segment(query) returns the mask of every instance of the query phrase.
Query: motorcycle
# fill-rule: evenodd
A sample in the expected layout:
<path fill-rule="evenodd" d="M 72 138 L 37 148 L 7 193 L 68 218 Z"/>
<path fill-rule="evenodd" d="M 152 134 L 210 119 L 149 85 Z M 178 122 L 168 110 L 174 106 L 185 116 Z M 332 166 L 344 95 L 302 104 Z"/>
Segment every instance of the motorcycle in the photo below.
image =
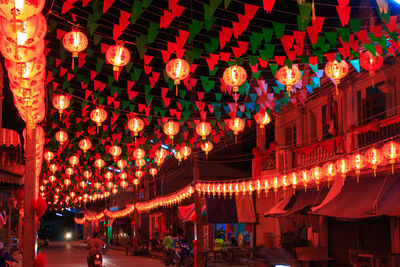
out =
<path fill-rule="evenodd" d="M 189 267 L 195 266 L 194 265 L 194 260 L 192 247 L 187 244 L 181 244 L 180 246 L 175 248 L 175 258 L 176 266 L 182 267 L 180 266 Z"/>
<path fill-rule="evenodd" d="M 89 267 L 102 267 L 102 254 L 98 253 L 97 253 L 93 255 L 92 255 L 89 263 L 90 263 Z"/>

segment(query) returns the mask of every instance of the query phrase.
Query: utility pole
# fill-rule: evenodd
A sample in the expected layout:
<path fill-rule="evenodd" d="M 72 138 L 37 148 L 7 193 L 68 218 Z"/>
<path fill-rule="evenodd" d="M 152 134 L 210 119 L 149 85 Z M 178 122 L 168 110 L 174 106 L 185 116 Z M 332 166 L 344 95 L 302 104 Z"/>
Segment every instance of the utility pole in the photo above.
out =
<path fill-rule="evenodd" d="M 37 232 L 36 225 L 35 213 L 32 207 L 32 203 L 35 198 L 37 198 L 37 188 L 38 186 L 36 176 L 36 126 L 31 130 L 27 124 L 26 130 L 25 163 L 25 169 L 24 206 L 23 231 L 23 259 L 22 263 L 23 267 L 29 267 L 34 266 L 35 257 L 36 251 L 36 230 Z"/>
<path fill-rule="evenodd" d="M 202 205 L 201 197 L 199 193 L 195 191 L 194 195 L 195 201 L 195 210 L 196 218 L 195 229 L 195 233 L 197 233 L 197 236 L 195 236 L 197 247 L 197 267 L 203 267 L 204 265 L 204 255 L 205 249 L 203 228 L 202 217 L 201 213 Z M 200 168 L 199 155 L 198 153 L 194 153 L 192 158 L 193 166 L 193 173 L 194 181 L 195 183 L 199 181 L 200 179 Z"/>

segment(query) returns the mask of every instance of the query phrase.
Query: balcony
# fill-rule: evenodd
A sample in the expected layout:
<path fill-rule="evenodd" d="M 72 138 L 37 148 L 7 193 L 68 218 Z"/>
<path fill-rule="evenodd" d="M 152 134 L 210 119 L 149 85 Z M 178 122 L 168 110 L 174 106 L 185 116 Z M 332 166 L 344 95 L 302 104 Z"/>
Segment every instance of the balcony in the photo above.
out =
<path fill-rule="evenodd" d="M 327 161 L 336 156 L 345 152 L 344 140 L 342 136 L 338 136 L 324 141 L 316 143 L 310 146 L 298 148 L 294 149 L 296 167 L 305 167 L 311 165 L 317 164 L 321 162 Z"/>
<path fill-rule="evenodd" d="M 386 140 L 392 137 L 398 136 L 400 133 L 400 115 L 390 117 L 379 120 L 376 120 L 366 125 L 356 127 L 352 129 L 353 139 L 356 143 L 355 144 L 355 148 L 358 149 L 369 146 L 375 143 Z"/>
<path fill-rule="evenodd" d="M 0 128 L 0 183 L 21 184 L 21 179 L 25 171 L 21 149 L 20 138 L 17 132 L 9 129 L 4 129 Z"/>

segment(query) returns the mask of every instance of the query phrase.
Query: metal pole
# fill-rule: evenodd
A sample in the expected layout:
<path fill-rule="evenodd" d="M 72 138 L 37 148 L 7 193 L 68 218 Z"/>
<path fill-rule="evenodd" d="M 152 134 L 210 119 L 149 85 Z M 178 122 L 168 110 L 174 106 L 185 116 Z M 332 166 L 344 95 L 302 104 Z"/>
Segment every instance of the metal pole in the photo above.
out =
<path fill-rule="evenodd" d="M 12 197 L 11 200 L 9 202 L 9 208 L 8 223 L 8 243 L 10 243 L 11 237 L 11 225 L 12 211 L 12 207 L 13 203 L 12 202 Z M 12 190 L 12 194 L 13 196 L 13 192 Z"/>
<path fill-rule="evenodd" d="M 204 239 L 203 226 L 202 219 L 201 210 L 202 206 L 200 193 L 196 192 L 194 193 L 195 203 L 196 222 L 195 226 L 196 228 L 195 232 L 197 233 L 196 241 L 197 247 L 197 266 L 199 267 L 203 267 L 204 265 L 204 251 L 205 253 L 204 246 L 205 248 Z M 200 172 L 199 155 L 198 153 L 194 153 L 192 158 L 193 162 L 193 173 L 194 181 L 196 182 L 200 180 Z"/>
<path fill-rule="evenodd" d="M 24 212 L 23 225 L 23 256 L 22 267 L 30 267 L 34 266 L 35 256 L 36 250 L 36 222 L 35 213 L 32 207 L 32 202 L 37 196 L 36 192 L 38 186 L 36 176 L 36 125 L 33 130 L 27 127 L 25 157 L 25 165 L 26 169 L 25 174 Z"/>

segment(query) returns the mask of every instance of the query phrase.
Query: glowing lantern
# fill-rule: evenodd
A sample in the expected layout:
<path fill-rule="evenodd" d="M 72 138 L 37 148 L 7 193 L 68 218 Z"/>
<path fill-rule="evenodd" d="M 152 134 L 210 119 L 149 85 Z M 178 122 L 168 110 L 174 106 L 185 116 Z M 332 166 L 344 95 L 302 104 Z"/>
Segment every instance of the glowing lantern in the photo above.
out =
<path fill-rule="evenodd" d="M 374 172 L 374 176 L 376 177 L 376 171 L 377 167 L 383 160 L 383 154 L 380 149 L 373 147 L 374 148 L 370 148 L 365 154 L 365 156 L 367 160 L 372 166 L 372 168 Z"/>
<path fill-rule="evenodd" d="M 113 173 L 109 171 L 108 171 L 103 175 L 105 179 L 110 180 L 113 178 Z"/>
<path fill-rule="evenodd" d="M 140 148 L 136 148 L 133 153 L 134 158 L 137 159 L 142 159 L 144 158 L 146 153 L 145 154 L 145 150 Z"/>
<path fill-rule="evenodd" d="M 335 164 L 336 164 L 336 168 L 338 173 L 340 173 L 342 178 L 343 178 L 343 184 L 345 181 L 346 175 L 350 170 L 350 165 L 347 159 L 343 158 L 338 160 L 337 160 Z"/>
<path fill-rule="evenodd" d="M 245 126 L 245 121 L 240 118 L 234 118 L 229 121 L 229 127 L 234 133 L 235 137 L 235 141 L 237 141 L 237 136 L 239 132 L 243 131 L 243 130 Z"/>
<path fill-rule="evenodd" d="M 292 172 L 290 176 L 290 181 L 292 185 L 292 187 L 295 191 L 296 189 L 296 187 L 298 183 L 297 173 L 296 172 Z"/>
<path fill-rule="evenodd" d="M 117 145 L 114 145 L 110 147 L 109 150 L 110 155 L 112 155 L 115 162 L 118 158 L 122 152 L 122 151 L 121 147 Z"/>
<path fill-rule="evenodd" d="M 260 127 L 262 129 L 264 129 L 265 125 L 267 125 L 271 120 L 267 112 L 263 111 L 265 112 L 259 112 L 255 114 L 254 118 L 257 123 Z"/>
<path fill-rule="evenodd" d="M 8 71 L 8 74 L 18 78 L 18 80 L 35 78 L 36 77 L 45 70 L 46 63 L 46 59 L 44 55 L 45 54 L 42 54 L 37 57 L 36 57 L 29 61 L 25 62 L 17 62 L 6 59 L 5 62 L 5 66 Z"/>
<path fill-rule="evenodd" d="M 328 77 L 333 80 L 336 87 L 336 93 L 338 96 L 338 90 L 337 85 L 340 84 L 340 79 L 341 79 L 347 75 L 349 70 L 348 64 L 343 60 L 339 63 L 336 59 L 332 62 L 328 62 L 325 66 L 325 72 Z"/>
<path fill-rule="evenodd" d="M 143 170 L 138 170 L 135 172 L 135 176 L 140 179 L 141 178 L 143 177 L 145 173 L 144 172 Z"/>
<path fill-rule="evenodd" d="M 207 136 L 211 133 L 212 129 L 211 123 L 209 122 L 199 122 L 196 126 L 196 133 L 202 137 L 202 140 L 205 140 Z"/>
<path fill-rule="evenodd" d="M 276 197 L 277 193 L 279 185 L 278 177 L 274 177 L 273 180 L 273 186 L 275 194 Z"/>
<path fill-rule="evenodd" d="M 181 152 L 180 151 L 176 151 L 176 154 L 175 152 L 174 156 L 180 163 L 184 157 L 183 156 Z"/>
<path fill-rule="evenodd" d="M 61 130 L 59 131 L 55 134 L 55 139 L 59 142 L 61 146 L 66 142 L 68 138 L 68 134 L 64 131 Z"/>
<path fill-rule="evenodd" d="M 81 52 L 86 49 L 88 44 L 88 40 L 85 34 L 80 31 L 76 28 L 73 28 L 70 32 L 66 33 L 63 38 L 63 45 L 66 50 L 72 53 L 72 69 L 74 69 L 74 58 L 78 58 L 78 53 Z"/>
<path fill-rule="evenodd" d="M 79 182 L 81 188 L 85 188 L 87 186 L 87 182 L 82 180 L 80 183 Z"/>
<path fill-rule="evenodd" d="M 200 146 L 203 151 L 204 151 L 206 155 L 206 160 L 208 156 L 208 154 L 213 148 L 213 146 L 212 142 L 208 141 L 207 141 L 203 143 L 202 142 Z"/>
<path fill-rule="evenodd" d="M 90 139 L 86 138 L 84 139 L 83 139 L 79 142 L 79 146 L 82 151 L 83 151 L 85 155 L 87 151 L 92 147 L 92 143 L 91 143 Z"/>
<path fill-rule="evenodd" d="M 69 157 L 69 162 L 72 166 L 76 166 L 79 162 L 79 158 L 75 155 L 73 155 Z"/>
<path fill-rule="evenodd" d="M 54 153 L 50 151 L 46 151 L 45 153 L 44 151 L 43 158 L 48 162 L 50 162 L 54 157 Z"/>
<path fill-rule="evenodd" d="M 329 187 L 330 180 L 337 175 L 337 171 L 336 166 L 335 164 L 331 162 L 328 162 L 324 164 L 322 168 L 322 171 L 325 176 L 327 176 L 328 184 Z"/>
<path fill-rule="evenodd" d="M 143 159 L 137 159 L 135 162 L 136 166 L 140 169 L 144 166 L 146 165 L 146 161 Z"/>
<path fill-rule="evenodd" d="M 70 103 L 70 98 L 64 95 L 54 95 L 52 103 L 53 103 L 53 107 L 59 111 L 60 117 L 60 119 L 62 115 L 64 110 L 65 110 L 69 107 Z"/>
<path fill-rule="evenodd" d="M 144 124 L 143 120 L 137 117 L 133 118 L 128 121 L 128 125 L 127 125 L 129 129 L 133 132 L 135 137 L 139 134 L 138 133 L 144 129 Z"/>
<path fill-rule="evenodd" d="M 2 55 L 6 58 L 12 61 L 21 63 L 22 62 L 28 62 L 36 58 L 42 54 L 43 54 L 44 48 L 44 39 L 43 39 L 31 47 L 26 47 L 16 46 L 13 44 L 7 41 L 5 37 L 1 37 L 3 38 L 0 38 L 0 47 Z"/>
<path fill-rule="evenodd" d="M 124 180 L 121 180 L 119 184 L 120 184 L 120 186 L 124 189 L 128 186 L 128 182 Z"/>
<path fill-rule="evenodd" d="M 135 178 L 133 181 L 133 183 L 135 186 L 136 187 L 139 185 L 140 181 L 139 179 Z"/>
<path fill-rule="evenodd" d="M 58 169 L 57 165 L 53 163 L 53 165 L 52 163 L 49 167 L 49 170 L 54 174 Z"/>
<path fill-rule="evenodd" d="M 192 152 L 191 148 L 185 145 L 181 147 L 179 151 L 181 153 L 185 160 L 190 156 Z"/>
<path fill-rule="evenodd" d="M 41 185 L 39 188 L 39 190 L 43 192 L 46 188 L 44 185 Z"/>
<path fill-rule="evenodd" d="M 95 182 L 94 185 L 94 186 L 96 189 L 100 189 L 102 186 L 103 185 L 99 182 Z"/>
<path fill-rule="evenodd" d="M 20 47 L 29 47 L 33 46 L 40 41 L 44 39 L 47 31 L 47 25 L 45 17 L 40 13 L 36 15 L 32 15 L 29 19 L 23 21 L 21 20 L 9 20 L 3 17 L 0 17 L 0 26 L 2 34 L 6 38 L 8 42 Z"/>
<path fill-rule="evenodd" d="M 128 175 L 126 172 L 122 172 L 118 175 L 119 177 L 119 178 L 123 180 L 127 179 Z"/>
<path fill-rule="evenodd" d="M 396 160 L 400 155 L 400 145 L 396 142 L 392 141 L 388 141 L 382 148 L 382 151 L 384 155 L 388 160 L 389 158 L 389 163 L 392 164 L 392 173 L 394 173 L 394 164 Z"/>
<path fill-rule="evenodd" d="M 169 136 L 170 139 L 173 140 L 174 136 L 175 135 L 179 132 L 180 128 L 180 126 L 179 122 L 174 121 L 170 121 L 166 123 L 165 123 L 163 127 L 164 133 Z"/>
<path fill-rule="evenodd" d="M 289 97 L 290 97 L 293 86 L 297 84 L 300 81 L 301 77 L 301 73 L 296 64 L 294 64 L 291 69 L 285 65 L 285 66 L 280 68 L 276 73 L 276 79 L 281 83 L 286 86 L 286 89 L 288 93 Z"/>
<path fill-rule="evenodd" d="M 113 182 L 110 181 L 106 183 L 106 187 L 110 189 L 114 187 L 114 186 Z"/>
<path fill-rule="evenodd" d="M 240 86 L 245 82 L 247 78 L 247 74 L 244 68 L 240 66 L 234 65 L 232 65 L 224 71 L 223 76 L 224 83 L 233 88 L 233 90 L 235 101 L 237 101 L 237 95 L 239 86 Z"/>
<path fill-rule="evenodd" d="M 52 183 L 56 181 L 57 179 L 54 175 L 50 175 L 52 176 L 49 176 L 49 181 Z"/>
<path fill-rule="evenodd" d="M 156 157 L 154 160 L 158 167 L 159 166 L 160 166 L 164 163 L 165 159 L 166 158 L 160 157 Z"/>
<path fill-rule="evenodd" d="M 99 170 L 105 166 L 106 165 L 104 160 L 100 158 L 96 159 L 94 163 L 95 167 L 99 169 Z"/>
<path fill-rule="evenodd" d="M 366 158 L 362 155 L 358 153 L 353 155 L 352 156 L 350 160 L 354 170 L 357 176 L 357 182 L 359 182 L 359 177 L 361 169 L 365 167 L 367 162 Z"/>
<path fill-rule="evenodd" d="M 100 127 L 103 122 L 107 119 L 107 112 L 102 108 L 97 108 L 93 110 L 92 110 L 90 114 L 90 117 L 93 122 L 95 122 L 98 127 Z"/>
<path fill-rule="evenodd" d="M 166 158 L 168 154 L 168 153 L 165 149 L 162 148 L 158 149 L 155 153 L 156 157 L 159 158 Z"/>
<path fill-rule="evenodd" d="M 92 172 L 90 170 L 86 170 L 83 172 L 83 176 L 87 179 L 89 180 L 92 176 Z"/>
<path fill-rule="evenodd" d="M 123 170 L 127 165 L 127 161 L 122 159 L 120 159 L 117 161 L 117 165 L 120 170 Z"/>
<path fill-rule="evenodd" d="M 45 2 L 44 0 L 33 1 L 19 0 L 11 0 L 7 1 L 4 1 L 0 2 L 0 15 L 10 20 L 21 20 L 23 21 L 27 19 L 33 15 L 37 14 L 41 12 L 44 6 Z"/>
<path fill-rule="evenodd" d="M 180 81 L 185 79 L 189 76 L 190 68 L 189 63 L 185 60 L 180 58 L 176 58 L 169 61 L 166 65 L 166 72 L 168 76 L 169 77 L 174 80 L 174 84 L 176 85 L 176 97 L 178 94 L 178 87 L 177 87 L 180 83 Z"/>
<path fill-rule="evenodd" d="M 314 180 L 316 185 L 317 185 L 317 190 L 319 190 L 319 185 L 320 181 L 322 178 L 322 171 L 321 167 L 317 166 L 313 167 L 310 171 L 311 175 Z"/>
<path fill-rule="evenodd" d="M 118 193 L 118 189 L 117 188 L 113 188 L 112 191 L 113 194 L 117 194 Z"/>
<path fill-rule="evenodd" d="M 69 178 L 71 176 L 74 174 L 74 169 L 70 167 L 68 167 L 69 168 L 66 168 L 65 172 Z"/>
<path fill-rule="evenodd" d="M 381 55 L 377 54 L 374 56 L 368 51 L 365 52 L 361 52 L 360 58 L 359 62 L 361 67 L 366 70 L 369 71 L 369 75 L 372 79 L 372 86 L 375 86 L 374 81 L 375 71 L 381 67 L 383 63 L 383 58 Z"/>
<path fill-rule="evenodd" d="M 108 49 L 106 52 L 106 62 L 113 65 L 114 77 L 117 82 L 118 80 L 119 74 L 121 67 L 122 67 L 128 64 L 130 60 L 130 54 L 128 49 L 123 46 L 123 42 L 119 41 L 118 40 L 117 44 L 110 47 Z"/>
<path fill-rule="evenodd" d="M 64 180 L 64 184 L 67 186 L 69 186 L 71 184 L 71 180 L 67 178 L 67 179 Z"/>
<path fill-rule="evenodd" d="M 157 173 L 158 172 L 156 168 L 150 168 L 149 173 L 151 175 L 152 175 L 153 179 Z"/>

